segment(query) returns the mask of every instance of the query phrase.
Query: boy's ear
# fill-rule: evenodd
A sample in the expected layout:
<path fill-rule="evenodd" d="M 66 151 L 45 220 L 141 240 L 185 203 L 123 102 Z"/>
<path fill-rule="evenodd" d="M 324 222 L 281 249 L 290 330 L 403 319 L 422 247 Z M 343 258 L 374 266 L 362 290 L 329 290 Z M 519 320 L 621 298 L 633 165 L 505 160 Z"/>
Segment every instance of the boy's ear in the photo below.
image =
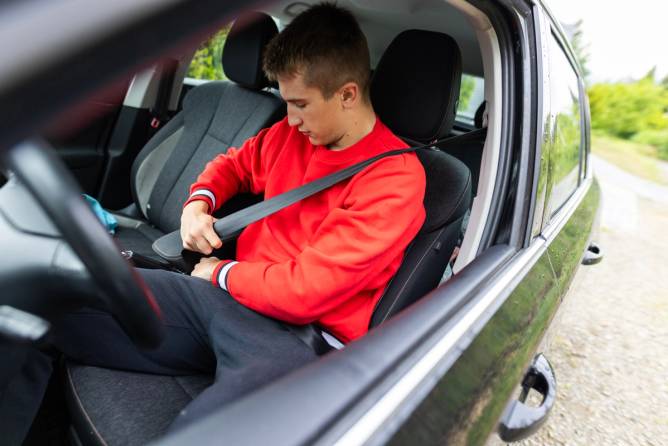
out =
<path fill-rule="evenodd" d="M 340 99 L 344 109 L 353 105 L 358 101 L 360 92 L 357 84 L 353 82 L 348 82 L 342 86 L 339 90 Z"/>

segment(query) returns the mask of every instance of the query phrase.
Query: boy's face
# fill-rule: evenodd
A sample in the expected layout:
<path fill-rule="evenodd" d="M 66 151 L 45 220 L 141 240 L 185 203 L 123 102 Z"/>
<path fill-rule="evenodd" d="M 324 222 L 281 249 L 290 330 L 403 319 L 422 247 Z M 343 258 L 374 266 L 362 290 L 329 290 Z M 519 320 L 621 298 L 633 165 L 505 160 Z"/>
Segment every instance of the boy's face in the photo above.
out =
<path fill-rule="evenodd" d="M 307 136 L 312 144 L 326 146 L 332 149 L 341 148 L 336 145 L 347 132 L 346 121 L 344 117 L 344 108 L 339 94 L 335 94 L 330 98 L 326 100 L 318 88 L 307 86 L 304 82 L 302 73 L 291 77 L 278 77 L 280 94 L 287 103 L 288 124 L 294 127 Z"/>

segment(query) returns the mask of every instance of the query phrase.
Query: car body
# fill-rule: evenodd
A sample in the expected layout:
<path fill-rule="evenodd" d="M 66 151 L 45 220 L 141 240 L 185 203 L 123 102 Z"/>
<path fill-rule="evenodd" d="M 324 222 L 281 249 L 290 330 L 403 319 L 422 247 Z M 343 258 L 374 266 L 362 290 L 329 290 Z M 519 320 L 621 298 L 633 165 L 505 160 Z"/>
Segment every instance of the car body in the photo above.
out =
<path fill-rule="evenodd" d="M 531 435 L 545 420 L 557 391 L 549 363 L 540 355 L 548 330 L 591 241 L 600 197 L 590 166 L 589 111 L 580 68 L 561 26 L 541 1 L 504 0 L 392 1 L 351 0 L 338 2 L 354 11 L 368 37 L 373 67 L 393 36 L 406 29 L 426 29 L 451 34 L 462 49 L 464 72 L 484 80 L 487 123 L 476 195 L 452 276 L 406 310 L 343 349 L 323 356 L 320 360 L 245 397 L 187 429 L 159 439 L 160 444 L 263 444 L 483 444 L 497 429 L 507 441 Z M 178 113 L 181 94 L 200 82 L 184 78 L 196 42 L 249 6 L 241 2 L 119 2 L 91 11 L 78 1 L 60 1 L 38 6 L 37 1 L 9 2 L 3 24 L 4 72 L 0 79 L 0 113 L 6 124 L 0 138 L 6 163 L 14 145 L 34 134 L 45 135 L 85 190 L 113 210 L 129 204 L 131 163 L 150 136 L 151 109 L 156 106 L 161 72 L 152 67 L 158 54 L 178 60 L 168 108 L 171 114 Z M 258 7 L 285 25 L 303 4 L 283 1 Z M 62 20 L 47 40 L 40 37 L 11 49 L 7 43 L 52 20 Z M 545 394 L 540 408 L 530 408 L 519 402 L 531 387 Z M 476 130 L 463 111 L 454 125 L 453 137 Z M 25 285 L 17 296 L 0 304 L 18 306 L 38 290 Z M 0 284 L 15 284 L 16 270 L 3 263 Z M 0 199 L 1 219 L 11 223 L 11 205 Z"/>

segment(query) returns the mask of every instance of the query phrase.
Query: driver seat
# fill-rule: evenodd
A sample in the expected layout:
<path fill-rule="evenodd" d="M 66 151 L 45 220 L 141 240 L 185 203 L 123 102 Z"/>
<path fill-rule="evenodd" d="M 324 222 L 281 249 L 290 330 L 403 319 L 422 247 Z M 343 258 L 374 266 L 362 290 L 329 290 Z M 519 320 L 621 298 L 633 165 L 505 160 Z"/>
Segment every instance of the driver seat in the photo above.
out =
<path fill-rule="evenodd" d="M 213 381 L 210 376 L 171 377 L 105 369 L 69 363 L 66 372 L 66 394 L 76 434 L 82 444 L 131 445 L 144 443 L 162 434 L 183 407 Z M 450 134 L 456 109 L 461 71 L 459 48 L 453 39 L 442 33 L 411 30 L 400 34 L 389 46 L 378 65 L 372 81 L 371 94 L 376 112 L 391 129 L 410 143 L 426 143 L 444 138 Z M 388 286 L 372 317 L 370 326 L 374 327 L 412 303 L 438 285 L 459 235 L 463 217 L 471 202 L 471 173 L 463 163 L 442 151 L 435 149 L 418 152 L 427 176 L 427 189 L 425 195 L 426 220 L 420 232 L 408 249 L 401 267 Z"/>
<path fill-rule="evenodd" d="M 133 162 L 131 187 L 134 203 L 114 214 L 119 224 L 115 237 L 123 249 L 157 261 L 162 260 L 152 249 L 153 242 L 165 234 L 179 229 L 181 209 L 188 197 L 190 187 L 207 162 L 230 147 L 240 147 L 244 141 L 283 118 L 286 112 L 284 103 L 275 92 L 266 90 L 271 84 L 262 71 L 262 53 L 265 46 L 278 31 L 274 20 L 268 15 L 258 12 L 248 12 L 235 21 L 226 39 L 222 57 L 222 66 L 229 81 L 211 81 L 193 88 L 184 98 L 183 109 L 152 137 Z M 229 212 L 229 207 L 238 206 L 252 199 L 248 196 L 235 198 L 239 203 L 229 203 L 220 212 Z"/>

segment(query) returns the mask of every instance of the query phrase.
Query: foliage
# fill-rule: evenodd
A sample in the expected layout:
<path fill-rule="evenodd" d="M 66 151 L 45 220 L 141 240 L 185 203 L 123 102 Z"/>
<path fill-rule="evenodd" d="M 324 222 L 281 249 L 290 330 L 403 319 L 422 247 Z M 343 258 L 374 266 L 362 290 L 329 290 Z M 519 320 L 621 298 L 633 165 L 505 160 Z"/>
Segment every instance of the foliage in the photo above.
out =
<path fill-rule="evenodd" d="M 631 139 L 632 141 L 653 146 L 657 148 L 657 156 L 664 160 L 668 160 L 668 128 L 660 130 L 646 130 L 636 133 Z"/>
<path fill-rule="evenodd" d="M 467 110 L 469 106 L 469 103 L 473 93 L 475 86 L 475 81 L 474 77 L 464 74 L 461 79 L 460 91 L 459 96 L 458 110 Z"/>
<path fill-rule="evenodd" d="M 554 138 L 550 152 L 551 163 L 553 164 L 553 176 L 555 184 L 566 178 L 579 164 L 581 135 L 580 126 L 580 112 L 578 103 L 574 102 L 571 113 L 558 113 L 555 118 L 555 125 Z"/>
<path fill-rule="evenodd" d="M 222 80 L 226 78 L 222 68 L 222 54 L 225 40 L 229 31 L 229 26 L 219 31 L 210 39 L 202 44 L 193 57 L 191 64 L 188 71 L 187 76 L 198 79 L 213 80 Z"/>
<path fill-rule="evenodd" d="M 594 85 L 588 90 L 590 102 L 592 128 L 603 131 L 611 135 L 627 139 L 638 133 L 650 130 L 657 130 L 668 129 L 668 88 L 660 84 L 655 83 L 653 70 L 639 81 L 623 83 L 602 83 Z"/>

